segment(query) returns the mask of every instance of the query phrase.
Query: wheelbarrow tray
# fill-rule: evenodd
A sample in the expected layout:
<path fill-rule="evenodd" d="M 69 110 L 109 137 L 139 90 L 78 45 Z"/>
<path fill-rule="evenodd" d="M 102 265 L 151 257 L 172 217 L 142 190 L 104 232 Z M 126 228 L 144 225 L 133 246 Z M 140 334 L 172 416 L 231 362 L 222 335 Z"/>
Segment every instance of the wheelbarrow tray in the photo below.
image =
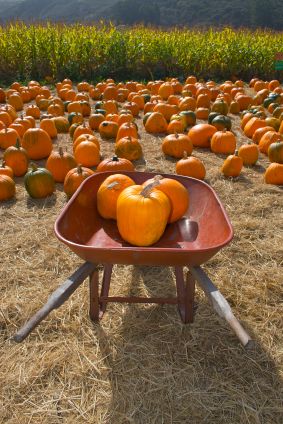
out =
<path fill-rule="evenodd" d="M 212 188 L 204 182 L 192 178 L 167 174 L 162 175 L 180 181 L 187 188 L 190 198 L 189 207 L 184 216 L 176 223 L 167 225 L 162 238 L 155 244 L 149 247 L 137 247 L 124 242 L 120 236 L 115 221 L 102 219 L 98 213 L 96 205 L 96 194 L 100 185 L 112 172 L 95 173 L 84 181 L 62 211 L 55 223 L 55 232 L 58 238 L 80 257 L 87 261 L 83 264 L 60 286 L 53 292 L 46 303 L 17 332 L 13 337 L 16 342 L 22 342 L 32 330 L 53 310 L 61 306 L 83 282 L 89 275 L 90 303 L 89 315 L 94 322 L 98 322 L 103 316 L 108 302 L 176 304 L 183 323 L 193 323 L 194 310 L 195 280 L 199 284 L 210 301 L 216 313 L 227 321 L 245 348 L 253 347 L 254 343 L 234 315 L 227 301 L 199 265 L 207 261 L 232 239 L 233 235 L 232 227 L 222 205 Z M 177 298 L 154 298 L 109 296 L 110 283 L 113 264 L 171 265 L 175 267 Z M 130 172 L 123 172 L 139 184 L 157 175 L 154 173 Z M 103 264 L 104 271 L 99 294 L 99 274 L 97 264 Z M 185 279 L 183 272 L 183 266 L 189 268 Z"/>
<path fill-rule="evenodd" d="M 216 254 L 220 249 L 230 242 L 233 236 L 233 229 L 224 209 L 214 190 L 205 182 L 189 177 L 167 174 L 160 174 L 164 177 L 172 178 L 183 184 L 188 191 L 190 200 L 188 209 L 182 218 L 176 222 L 167 225 L 163 235 L 157 243 L 148 247 L 138 247 L 125 242 L 120 235 L 115 221 L 102 218 L 97 211 L 96 200 L 97 191 L 101 184 L 112 172 L 100 172 L 92 175 L 84 181 L 66 205 L 55 222 L 55 230 L 56 236 L 81 258 L 92 263 L 115 264 L 155 265 L 172 266 L 197 266 L 203 264 Z M 147 180 L 154 177 L 158 173 L 134 172 L 119 172 L 132 178 L 137 184 L 141 184 Z"/>

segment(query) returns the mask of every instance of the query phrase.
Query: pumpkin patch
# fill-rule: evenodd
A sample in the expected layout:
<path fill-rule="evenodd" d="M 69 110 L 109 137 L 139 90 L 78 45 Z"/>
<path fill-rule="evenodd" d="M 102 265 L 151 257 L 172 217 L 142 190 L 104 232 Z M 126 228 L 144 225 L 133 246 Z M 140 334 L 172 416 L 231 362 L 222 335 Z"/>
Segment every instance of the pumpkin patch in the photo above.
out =
<path fill-rule="evenodd" d="M 244 4 L 239 11 L 242 26 L 247 22 L 249 12 L 261 17 L 265 30 L 222 28 L 223 19 L 231 14 L 232 3 L 204 16 L 201 2 L 187 14 L 186 2 L 178 1 L 170 19 L 182 18 L 189 25 L 192 18 L 218 19 L 218 29 L 173 27 L 164 32 L 161 28 L 95 23 L 90 10 L 83 17 L 91 23 L 26 24 L 16 21 L 1 26 L 0 49 L 0 137 L 1 312 L 3 404 L 0 415 L 7 422 L 131 422 L 136 423 L 183 422 L 280 423 L 280 312 L 282 269 L 282 240 L 281 235 L 283 102 L 282 71 L 274 69 L 274 53 L 282 51 L 282 32 L 267 29 L 282 16 L 280 7 L 269 7 L 269 2 L 255 1 L 243 12 Z M 256 341 L 256 352 L 241 348 L 229 325 L 224 326 L 204 297 L 201 284 L 195 277 L 202 270 L 189 264 L 198 246 L 210 247 L 233 230 L 219 225 L 213 211 L 222 211 L 222 204 L 233 226 L 234 240 L 201 268 L 225 296 L 235 315 Z M 66 279 L 80 266 L 89 267 L 91 246 L 103 250 L 105 262 L 96 259 L 91 275 L 62 307 L 57 309 L 18 347 L 11 337 Z M 129 294 L 134 298 L 177 299 L 183 294 L 184 303 L 172 306 L 108 304 L 106 293 L 112 260 L 114 264 L 109 302 Z M 122 20 L 127 16 L 122 7 L 135 3 L 137 7 L 133 19 L 150 8 L 153 18 L 159 18 L 162 25 L 171 2 L 118 1 Z M 54 222 L 65 210 L 72 211 L 72 220 L 62 222 L 62 234 L 70 236 L 71 243 L 85 245 L 80 257 L 54 237 Z M 156 254 L 163 256 L 171 248 L 169 259 L 181 258 L 188 266 L 155 266 Z M 48 134 L 48 142 L 40 140 L 33 146 L 34 136 L 28 141 L 31 130 L 42 130 Z M 196 309 L 191 305 L 189 317 L 185 307 L 196 284 Z M 81 1 L 68 17 L 73 21 L 88 1 Z M 108 2 L 99 2 L 107 12 L 110 21 L 116 9 Z M 101 325 L 90 324 L 88 316 L 101 316 L 107 306 Z M 179 322 L 179 313 L 185 321 L 195 317 L 193 324 L 184 325 Z M 147 254 L 148 264 L 131 264 Z M 207 192 L 216 192 L 214 210 Z M 118 252 L 128 255 L 128 264 L 123 264 Z M 51 2 L 59 13 L 64 2 Z M 122 188 L 125 175 L 131 180 L 129 187 Z M 96 198 L 100 184 L 105 185 L 101 198 Z M 221 293 L 212 290 L 211 294 L 216 300 Z M 261 12 L 267 7 L 270 17 Z M 102 297 L 97 301 L 97 288 Z"/>

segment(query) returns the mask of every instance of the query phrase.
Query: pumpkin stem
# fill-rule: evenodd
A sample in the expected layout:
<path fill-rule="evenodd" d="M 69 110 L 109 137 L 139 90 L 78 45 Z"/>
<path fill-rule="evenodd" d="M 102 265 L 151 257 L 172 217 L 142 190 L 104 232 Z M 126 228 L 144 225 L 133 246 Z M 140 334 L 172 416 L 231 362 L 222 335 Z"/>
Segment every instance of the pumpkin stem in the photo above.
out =
<path fill-rule="evenodd" d="M 156 186 L 160 184 L 159 178 L 157 179 L 154 178 L 154 181 L 143 188 L 143 189 L 140 193 L 140 195 L 146 198 L 149 197 L 149 196 L 151 192 Z"/>
<path fill-rule="evenodd" d="M 60 147 L 59 145 L 58 150 L 60 157 L 63 157 L 63 149 L 61 145 Z"/>
<path fill-rule="evenodd" d="M 238 156 L 238 150 L 236 150 L 235 149 L 234 156 Z"/>
<path fill-rule="evenodd" d="M 179 139 L 177 138 L 179 138 L 179 134 L 177 133 L 175 133 L 175 138 Z"/>
<path fill-rule="evenodd" d="M 183 159 L 187 159 L 188 157 L 187 151 L 184 151 L 183 154 Z"/>
<path fill-rule="evenodd" d="M 156 181 L 160 182 L 163 178 L 163 176 L 161 175 L 157 175 L 154 177 L 154 181 Z"/>
<path fill-rule="evenodd" d="M 107 189 L 109 189 L 109 190 L 113 188 L 115 189 L 115 190 L 119 188 L 120 184 L 118 181 L 115 181 L 107 185 Z"/>
<path fill-rule="evenodd" d="M 20 147 L 21 147 L 19 138 L 16 139 L 15 147 L 18 149 L 20 149 Z"/>
<path fill-rule="evenodd" d="M 117 162 L 119 161 L 119 157 L 116 155 L 115 154 L 112 158 L 112 161 Z"/>
<path fill-rule="evenodd" d="M 30 164 L 32 172 L 35 172 L 38 168 L 38 167 L 35 163 L 31 162 L 31 164 Z"/>
<path fill-rule="evenodd" d="M 80 175 L 81 175 L 83 170 L 82 169 L 82 165 L 80 164 L 78 164 L 77 169 L 77 174 Z"/>

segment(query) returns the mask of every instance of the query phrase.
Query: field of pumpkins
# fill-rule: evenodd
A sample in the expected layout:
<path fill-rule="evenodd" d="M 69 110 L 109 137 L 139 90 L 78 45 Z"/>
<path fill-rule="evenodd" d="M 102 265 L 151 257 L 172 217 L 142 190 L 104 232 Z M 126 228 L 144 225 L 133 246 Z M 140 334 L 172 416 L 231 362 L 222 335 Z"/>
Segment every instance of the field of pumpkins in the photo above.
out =
<path fill-rule="evenodd" d="M 265 81 L 255 78 L 248 83 L 238 80 L 220 82 L 199 80 L 192 75 L 181 81 L 176 78 L 145 82 L 105 80 L 94 85 L 85 81 L 76 83 L 67 78 L 53 86 L 31 81 L 25 86 L 17 82 L 0 90 L 0 240 L 1 306 L 0 323 L 3 340 L 1 351 L 4 401 L 5 406 L 0 413 L 3 422 L 79 422 L 100 423 L 151 422 L 186 423 L 191 416 L 194 422 L 282 423 L 279 367 L 282 342 L 281 282 L 282 278 L 282 231 L 283 139 L 283 88 L 278 80 Z M 87 286 L 81 286 L 70 299 L 43 321 L 22 344 L 15 344 L 10 338 L 47 300 L 52 292 L 81 265 L 82 260 L 54 236 L 54 222 L 82 182 L 99 171 L 110 171 L 114 174 L 102 183 L 97 194 L 98 213 L 105 219 L 117 219 L 120 234 L 129 244 L 146 246 L 155 243 L 167 224 L 180 217 L 190 201 L 190 193 L 161 174 L 187 176 L 203 180 L 215 190 L 231 221 L 234 231 L 233 241 L 202 266 L 225 297 L 243 326 L 258 343 L 254 354 L 244 350 L 230 329 L 213 311 L 202 291 L 196 290 L 197 310 L 193 325 L 182 325 L 176 306 L 111 304 L 100 325 L 93 325 L 88 316 L 89 292 Z M 171 297 L 176 295 L 174 267 L 114 265 L 111 282 L 111 296 Z M 142 227 L 139 233 L 142 237 L 134 238 L 135 224 L 128 231 L 129 202 L 123 199 L 137 187 L 125 174 L 135 171 L 158 174 L 154 181 L 146 181 L 138 194 L 146 197 L 152 189 L 164 211 L 163 221 L 153 222 L 152 238 L 145 240 Z M 156 212 L 149 208 L 139 222 L 145 224 Z M 133 204 L 134 215 L 142 217 L 141 207 Z M 157 191 L 167 186 L 169 191 L 165 194 Z M 98 265 L 101 280 L 103 268 Z"/>
<path fill-rule="evenodd" d="M 75 85 L 67 78 L 57 83 L 54 90 L 31 80 L 26 87 L 16 82 L 7 89 L 0 89 L 0 143 L 2 162 L 0 169 L 0 200 L 6 200 L 14 196 L 16 191 L 15 177 L 24 177 L 25 188 L 31 197 L 42 198 L 52 194 L 56 188 L 56 183 L 63 183 L 66 194 L 69 198 L 85 178 L 94 172 L 104 170 L 118 170 L 146 169 L 153 150 L 162 150 L 165 160 L 175 160 L 175 168 L 171 172 L 196 178 L 204 179 L 210 168 L 200 153 L 207 149 L 216 155 L 223 155 L 219 173 L 226 177 L 238 177 L 245 168 L 256 165 L 259 157 L 264 156 L 269 161 L 265 166 L 264 180 L 268 184 L 283 185 L 283 90 L 278 80 L 264 81 L 254 77 L 247 86 L 240 80 L 218 84 L 213 81 L 198 81 L 195 76 L 190 76 L 182 83 L 176 78 L 169 78 L 165 81 L 150 81 L 146 83 L 131 81 L 118 83 L 111 79 L 92 85 L 85 81 Z M 150 134 L 153 146 L 148 150 L 145 140 Z"/>

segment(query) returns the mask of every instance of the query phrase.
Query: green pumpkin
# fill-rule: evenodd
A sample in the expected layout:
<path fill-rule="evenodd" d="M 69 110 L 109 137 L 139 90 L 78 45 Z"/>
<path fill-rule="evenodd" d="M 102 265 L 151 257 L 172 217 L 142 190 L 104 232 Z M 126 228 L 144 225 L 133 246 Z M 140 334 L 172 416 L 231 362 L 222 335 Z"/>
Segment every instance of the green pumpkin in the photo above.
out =
<path fill-rule="evenodd" d="M 96 110 L 99 109 L 103 109 L 105 104 L 106 103 L 102 101 L 98 101 L 94 106 L 94 107 Z"/>
<path fill-rule="evenodd" d="M 151 98 L 150 94 L 142 94 L 143 100 L 144 98 L 144 103 L 148 103 L 149 102 Z"/>
<path fill-rule="evenodd" d="M 273 111 L 272 116 L 276 118 L 279 118 L 283 111 L 283 107 L 282 105 L 278 105 Z"/>
<path fill-rule="evenodd" d="M 82 125 L 78 123 L 75 123 L 71 125 L 69 131 L 70 137 L 73 138 L 74 132 L 78 126 Z"/>
<path fill-rule="evenodd" d="M 70 125 L 71 125 L 76 122 L 73 122 L 75 117 L 81 117 L 81 121 L 80 123 L 84 122 L 83 121 L 83 117 L 82 114 L 81 114 L 77 112 L 71 112 L 68 116 L 68 120 Z"/>
<path fill-rule="evenodd" d="M 36 198 L 44 198 L 51 195 L 55 190 L 55 182 L 53 177 L 51 173 L 45 168 L 40 168 L 32 162 L 31 164 L 31 168 L 26 174 L 24 178 L 24 183 L 26 190 L 31 197 Z"/>
<path fill-rule="evenodd" d="M 65 101 L 64 104 L 64 111 L 67 112 L 68 105 L 72 102 L 70 101 Z"/>
<path fill-rule="evenodd" d="M 95 114 L 103 114 L 101 115 L 106 116 L 106 114 L 107 114 L 105 109 L 95 109 Z"/>
<path fill-rule="evenodd" d="M 208 118 L 208 124 L 211 124 L 213 120 L 213 119 L 222 114 L 218 113 L 219 112 L 210 112 Z"/>
<path fill-rule="evenodd" d="M 232 114 L 239 114 L 240 112 L 240 107 L 238 102 L 236 101 L 232 101 L 229 107 L 229 112 Z"/>
<path fill-rule="evenodd" d="M 190 110 L 186 111 L 182 111 L 178 114 L 185 117 L 187 126 L 194 126 L 196 123 L 196 115 L 194 111 L 189 111 Z"/>
<path fill-rule="evenodd" d="M 271 103 L 280 102 L 281 102 L 281 98 L 280 94 L 276 93 L 271 93 L 264 99 L 263 104 L 263 105 L 266 109 Z"/>
<path fill-rule="evenodd" d="M 212 112 L 217 112 L 221 114 L 222 115 L 227 115 L 228 113 L 228 106 L 226 102 L 224 100 L 220 99 L 214 102 L 211 109 Z"/>
<path fill-rule="evenodd" d="M 281 141 L 276 141 L 269 146 L 268 151 L 268 155 L 270 162 L 277 162 L 275 163 L 283 164 L 283 142 Z"/>
<path fill-rule="evenodd" d="M 231 130 L 232 125 L 232 121 L 231 120 L 228 116 L 222 115 L 218 115 L 212 120 L 211 125 L 213 125 L 219 130 L 221 130 L 225 128 L 228 130 Z"/>

